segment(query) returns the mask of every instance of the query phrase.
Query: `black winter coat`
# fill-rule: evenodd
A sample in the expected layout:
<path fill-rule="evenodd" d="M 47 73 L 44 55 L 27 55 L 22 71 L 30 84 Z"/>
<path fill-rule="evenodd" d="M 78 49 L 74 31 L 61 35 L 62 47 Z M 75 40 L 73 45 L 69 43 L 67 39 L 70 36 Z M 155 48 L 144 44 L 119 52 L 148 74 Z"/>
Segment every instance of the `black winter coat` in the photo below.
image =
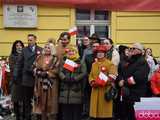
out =
<path fill-rule="evenodd" d="M 130 96 L 128 98 L 129 101 L 134 101 L 132 102 L 139 101 L 140 101 L 140 97 L 144 97 L 146 95 L 147 85 L 149 71 L 150 69 L 147 62 L 143 56 L 139 55 L 132 57 L 130 61 L 128 66 L 125 71 L 125 76 L 126 82 L 129 77 L 133 76 L 134 79 L 136 83 L 135 85 L 129 85 L 127 81 L 126 84 L 129 88 L 130 92 Z"/>
<path fill-rule="evenodd" d="M 33 63 L 35 60 L 37 56 L 38 55 L 39 55 L 42 49 L 41 47 L 37 46 L 36 45 L 35 50 L 33 53 L 29 46 L 27 47 L 25 47 L 22 52 L 22 56 L 19 60 L 18 58 L 18 64 L 16 65 L 18 69 L 17 72 L 18 70 L 18 74 L 21 74 L 22 71 L 22 84 L 23 86 L 32 87 L 34 86 L 34 82 L 35 82 L 33 74 Z"/>
<path fill-rule="evenodd" d="M 19 74 L 19 76 L 15 75 L 17 72 L 17 67 L 15 66 L 17 62 L 17 60 L 20 56 L 21 58 L 20 54 L 11 54 L 9 57 L 10 72 L 11 79 L 10 81 L 11 97 L 13 102 L 16 102 L 22 100 L 22 96 L 23 92 L 22 94 L 23 88 L 21 84 L 22 80 L 22 75 Z M 17 76 L 17 77 L 16 81 L 15 78 L 13 77 Z"/>

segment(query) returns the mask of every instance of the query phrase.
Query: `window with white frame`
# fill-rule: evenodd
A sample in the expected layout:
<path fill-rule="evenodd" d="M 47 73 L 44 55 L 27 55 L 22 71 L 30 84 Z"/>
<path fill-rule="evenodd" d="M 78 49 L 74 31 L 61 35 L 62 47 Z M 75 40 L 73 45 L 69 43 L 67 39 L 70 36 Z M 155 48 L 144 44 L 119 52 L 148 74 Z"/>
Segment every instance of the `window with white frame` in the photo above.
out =
<path fill-rule="evenodd" d="M 110 15 L 108 11 L 96 10 L 91 10 L 77 9 L 76 12 L 76 25 L 78 29 L 78 33 L 77 38 L 78 42 L 83 36 L 90 36 L 94 33 L 97 33 L 101 38 L 110 37 Z"/>

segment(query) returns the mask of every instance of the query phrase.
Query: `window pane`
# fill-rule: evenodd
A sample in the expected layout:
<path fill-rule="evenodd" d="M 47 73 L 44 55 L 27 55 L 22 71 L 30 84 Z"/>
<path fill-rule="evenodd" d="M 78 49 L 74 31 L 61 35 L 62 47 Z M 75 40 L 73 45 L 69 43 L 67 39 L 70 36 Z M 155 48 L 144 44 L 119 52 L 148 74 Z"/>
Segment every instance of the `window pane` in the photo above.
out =
<path fill-rule="evenodd" d="M 95 33 L 96 33 L 102 38 L 108 37 L 108 26 L 95 26 Z"/>
<path fill-rule="evenodd" d="M 76 12 L 76 20 L 90 20 L 90 11 L 88 10 L 83 10 L 77 9 Z"/>
<path fill-rule="evenodd" d="M 77 25 L 78 31 L 77 37 L 80 37 L 89 36 L 90 32 L 90 26 L 78 26 Z"/>
<path fill-rule="evenodd" d="M 108 20 L 108 12 L 106 11 L 95 11 L 95 20 Z"/>

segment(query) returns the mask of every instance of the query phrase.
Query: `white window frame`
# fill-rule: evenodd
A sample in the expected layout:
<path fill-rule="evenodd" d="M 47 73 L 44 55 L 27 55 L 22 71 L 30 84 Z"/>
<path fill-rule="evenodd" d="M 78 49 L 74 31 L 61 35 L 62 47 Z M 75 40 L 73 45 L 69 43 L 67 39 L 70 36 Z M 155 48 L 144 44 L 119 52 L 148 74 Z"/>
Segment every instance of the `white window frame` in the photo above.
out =
<path fill-rule="evenodd" d="M 108 37 L 110 37 L 111 33 L 111 15 L 109 11 L 109 16 L 108 20 L 94 20 L 95 16 L 95 11 L 97 11 L 93 9 L 91 10 L 90 11 L 90 20 L 76 20 L 76 25 L 78 26 L 82 26 L 87 25 L 85 26 L 90 26 L 90 37 L 94 32 L 95 34 L 95 26 L 98 26 L 96 25 L 101 26 L 108 26 Z M 78 38 L 76 39 L 80 39 L 82 38 Z"/>

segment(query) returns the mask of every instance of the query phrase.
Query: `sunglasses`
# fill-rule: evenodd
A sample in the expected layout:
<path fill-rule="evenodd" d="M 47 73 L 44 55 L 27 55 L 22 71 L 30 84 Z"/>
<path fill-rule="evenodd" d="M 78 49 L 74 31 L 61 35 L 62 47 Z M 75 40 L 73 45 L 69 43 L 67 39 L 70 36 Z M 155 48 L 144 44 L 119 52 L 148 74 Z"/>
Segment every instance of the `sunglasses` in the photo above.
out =
<path fill-rule="evenodd" d="M 108 44 L 106 45 L 110 44 L 107 42 L 103 42 L 103 44 Z"/>
<path fill-rule="evenodd" d="M 96 48 L 98 46 L 93 46 L 91 47 Z"/>
<path fill-rule="evenodd" d="M 131 48 L 128 50 L 134 50 L 138 48 L 136 48 Z"/>

